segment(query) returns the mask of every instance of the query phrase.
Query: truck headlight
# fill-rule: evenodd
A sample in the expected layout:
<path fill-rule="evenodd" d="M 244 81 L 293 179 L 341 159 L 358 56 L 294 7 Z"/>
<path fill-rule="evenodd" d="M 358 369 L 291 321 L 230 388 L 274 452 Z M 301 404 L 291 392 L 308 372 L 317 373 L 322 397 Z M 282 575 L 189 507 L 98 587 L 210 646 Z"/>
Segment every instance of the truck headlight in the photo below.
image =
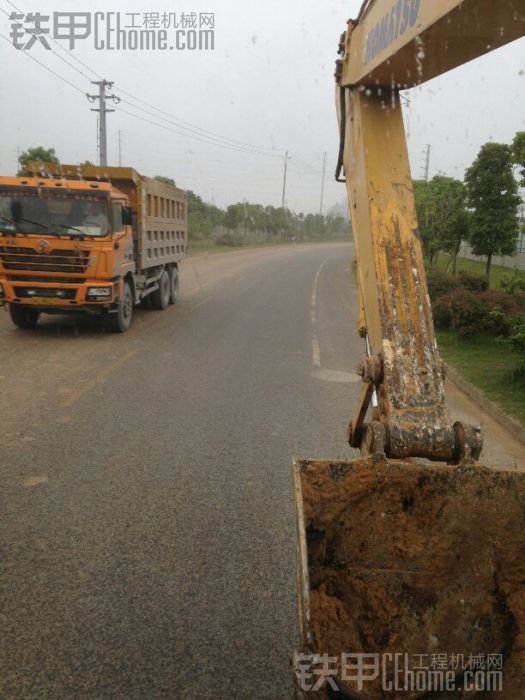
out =
<path fill-rule="evenodd" d="M 112 296 L 112 287 L 93 287 L 88 289 L 87 295 L 87 299 L 95 300 L 99 301 L 106 300 L 110 300 Z"/>

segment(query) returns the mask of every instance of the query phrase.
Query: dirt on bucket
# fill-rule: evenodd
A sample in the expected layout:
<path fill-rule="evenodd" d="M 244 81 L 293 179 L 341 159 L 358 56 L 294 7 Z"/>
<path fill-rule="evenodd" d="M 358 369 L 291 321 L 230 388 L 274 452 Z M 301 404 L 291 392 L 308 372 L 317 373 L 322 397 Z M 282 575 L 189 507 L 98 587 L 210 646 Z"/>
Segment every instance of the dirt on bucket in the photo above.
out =
<path fill-rule="evenodd" d="M 522 696 L 525 683 L 525 475 L 515 472 L 493 471 L 477 465 L 454 467 L 387 461 L 381 458 L 339 462 L 301 462 L 299 466 L 310 590 L 305 592 L 309 603 L 310 619 L 303 644 L 315 652 L 337 658 L 339 687 L 353 698 L 446 698 L 477 697 L 515 700 Z M 359 688 L 340 662 L 342 654 L 375 654 L 406 654 L 410 670 L 425 659 L 427 668 L 434 659 L 462 659 L 452 671 L 456 688 L 463 688 L 464 665 L 474 657 L 503 661 L 502 692 L 422 692 L 414 687 L 409 674 L 395 677 L 393 664 L 387 664 L 384 680 L 382 673 Z M 407 691 L 384 690 L 385 680 L 402 688 L 407 682 Z"/>

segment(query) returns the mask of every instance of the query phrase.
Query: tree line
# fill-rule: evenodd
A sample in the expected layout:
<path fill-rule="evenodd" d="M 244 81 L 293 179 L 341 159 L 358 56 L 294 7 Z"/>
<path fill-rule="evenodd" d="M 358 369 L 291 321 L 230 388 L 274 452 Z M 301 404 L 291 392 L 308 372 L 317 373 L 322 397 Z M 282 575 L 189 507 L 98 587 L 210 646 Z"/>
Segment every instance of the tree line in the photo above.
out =
<path fill-rule="evenodd" d="M 486 257 L 486 274 L 489 278 L 493 256 L 511 256 L 516 254 L 520 223 L 517 210 L 522 200 L 518 194 L 519 186 L 525 186 L 525 132 L 517 132 L 511 144 L 487 143 L 482 146 L 476 159 L 466 171 L 464 181 L 438 174 L 429 181 L 414 181 L 414 191 L 419 227 L 424 252 L 429 268 L 433 268 L 441 251 L 449 255 L 448 265 L 455 273 L 457 260 L 463 241 L 471 244 L 473 254 Z M 513 175 L 517 165 L 519 180 Z"/>
<path fill-rule="evenodd" d="M 350 221 L 341 216 L 295 213 L 286 208 L 260 205 L 246 202 L 233 204 L 224 209 L 205 202 L 200 196 L 188 190 L 188 228 L 190 239 L 197 240 L 210 240 L 229 245 L 241 245 L 249 241 L 296 240 L 326 240 L 347 238 L 351 233 Z"/>
<path fill-rule="evenodd" d="M 351 234 L 351 226 L 348 219 L 339 215 L 297 214 L 286 208 L 267 206 L 245 202 L 230 205 L 224 209 L 208 203 L 190 189 L 187 193 L 188 201 L 188 236 L 191 241 L 207 241 L 214 243 L 229 245 L 242 245 L 248 242 L 268 242 L 282 240 L 327 240 L 348 238 Z M 35 160 L 46 162 L 59 163 L 55 149 L 38 146 L 23 151 L 19 158 L 19 175 L 26 169 L 28 161 Z M 174 178 L 158 175 L 154 178 L 169 185 L 176 185 Z M 88 160 L 81 165 L 93 165 Z"/>

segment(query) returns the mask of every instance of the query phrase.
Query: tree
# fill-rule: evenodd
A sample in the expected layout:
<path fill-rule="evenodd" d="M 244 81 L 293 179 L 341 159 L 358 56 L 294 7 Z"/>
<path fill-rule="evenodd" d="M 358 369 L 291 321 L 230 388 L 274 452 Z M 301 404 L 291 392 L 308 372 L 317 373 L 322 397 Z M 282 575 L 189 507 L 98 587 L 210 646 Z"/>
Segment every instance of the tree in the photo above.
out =
<path fill-rule="evenodd" d="M 457 256 L 459 252 L 462 240 L 467 236 L 468 229 L 467 225 L 468 215 L 465 204 L 466 196 L 465 186 L 459 180 L 441 175 L 436 175 L 429 181 L 414 181 L 414 191 L 419 227 L 425 256 L 431 267 L 435 263 L 438 253 L 442 250 L 450 254 L 449 265 L 452 261 L 454 269 Z"/>
<path fill-rule="evenodd" d="M 430 267 L 432 267 L 439 251 L 438 228 L 436 225 L 436 214 L 435 207 L 432 201 L 432 194 L 429 182 L 425 181 L 413 181 L 415 203 L 419 228 L 424 255 Z"/>
<path fill-rule="evenodd" d="M 433 178 L 431 183 L 435 191 L 435 197 L 437 205 L 441 210 L 441 220 L 439 236 L 440 249 L 444 251 L 450 255 L 448 265 L 452 264 L 452 270 L 456 272 L 456 262 L 462 243 L 468 236 L 468 229 L 469 216 L 466 206 L 466 188 L 464 183 L 454 178 L 438 175 Z"/>
<path fill-rule="evenodd" d="M 187 191 L 188 211 L 188 234 L 190 238 L 194 240 L 211 238 L 213 231 L 222 224 L 224 212 L 214 205 L 207 204 L 200 197 L 190 190 Z"/>
<path fill-rule="evenodd" d="M 161 176 L 158 175 L 153 178 L 158 181 L 171 186 L 176 187 L 176 185 L 175 180 L 169 177 Z"/>
<path fill-rule="evenodd" d="M 470 238 L 474 255 L 487 255 L 486 274 L 489 279 L 492 259 L 493 255 L 515 255 L 518 232 L 518 222 L 517 209 L 520 199 L 517 194 L 518 186 L 513 174 L 513 157 L 511 147 L 505 144 L 488 143 L 483 145 L 475 161 L 466 173 L 467 201 L 472 210 Z"/>
<path fill-rule="evenodd" d="M 521 131 L 516 133 L 511 147 L 514 163 L 521 168 L 520 172 L 521 180 L 519 184 L 525 188 L 525 131 Z"/>
<path fill-rule="evenodd" d="M 40 146 L 36 147 L 32 147 L 21 153 L 19 160 L 19 175 L 22 175 L 26 170 L 28 162 L 32 160 L 50 163 L 59 163 L 59 160 L 56 154 L 55 148 L 47 148 Z"/>

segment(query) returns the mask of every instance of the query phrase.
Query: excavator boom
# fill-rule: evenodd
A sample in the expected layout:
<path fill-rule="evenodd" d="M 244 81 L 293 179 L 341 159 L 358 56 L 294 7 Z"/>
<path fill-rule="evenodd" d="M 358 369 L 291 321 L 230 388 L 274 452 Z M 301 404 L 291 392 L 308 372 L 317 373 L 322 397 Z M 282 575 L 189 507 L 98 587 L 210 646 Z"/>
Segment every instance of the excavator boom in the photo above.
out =
<path fill-rule="evenodd" d="M 358 20 L 350 20 L 339 44 L 340 59 L 336 63 L 337 102 L 341 140 L 337 177 L 344 171 L 354 232 L 359 290 L 362 307 L 360 333 L 366 336 L 368 352 L 360 370 L 365 384 L 349 431 L 350 444 L 365 453 L 382 452 L 393 458 L 420 457 L 457 464 L 467 458 L 478 459 L 483 445 L 479 428 L 449 421 L 443 382 L 444 374 L 436 343 L 417 221 L 400 100 L 399 89 L 419 84 L 525 34 L 524 4 L 519 0 L 508 0 L 498 3 L 476 0 L 369 0 L 363 4 Z M 366 426 L 363 420 L 374 391 L 378 398 L 379 418 Z"/>

